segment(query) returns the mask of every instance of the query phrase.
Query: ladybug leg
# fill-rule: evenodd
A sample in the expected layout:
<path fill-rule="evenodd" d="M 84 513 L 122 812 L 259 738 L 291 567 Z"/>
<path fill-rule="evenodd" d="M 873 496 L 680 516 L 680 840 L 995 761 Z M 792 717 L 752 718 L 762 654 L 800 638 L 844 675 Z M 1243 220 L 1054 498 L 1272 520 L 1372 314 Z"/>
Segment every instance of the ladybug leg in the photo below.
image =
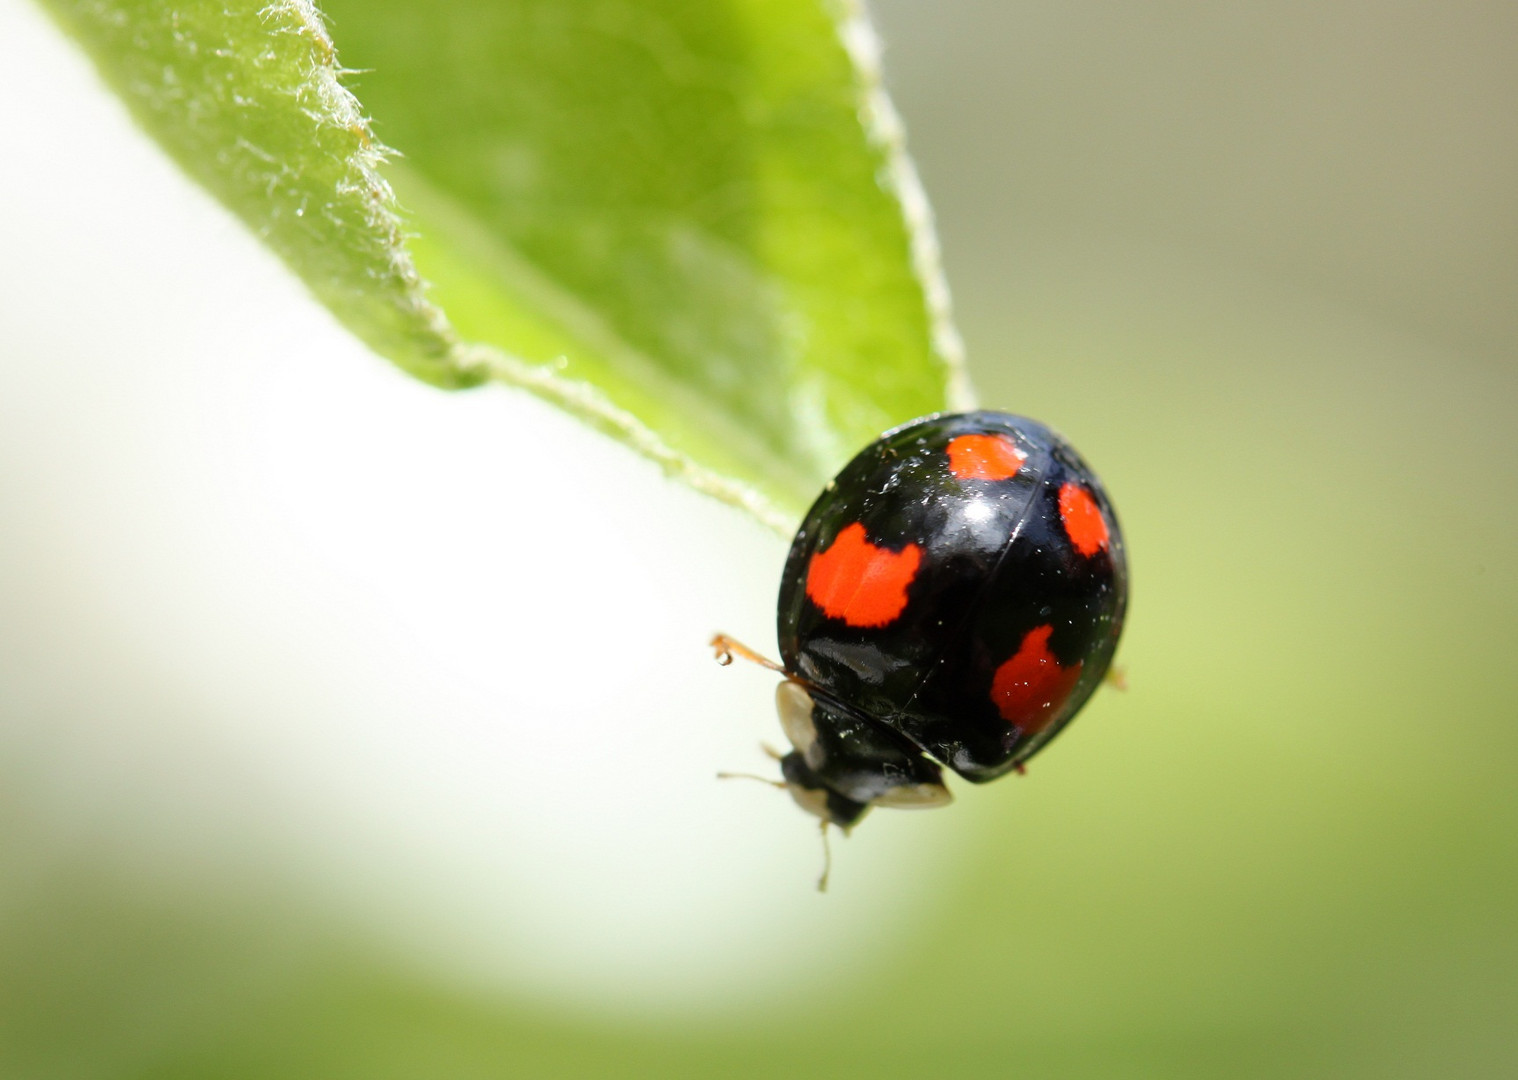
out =
<path fill-rule="evenodd" d="M 724 666 L 731 664 L 735 655 L 769 669 L 784 674 L 785 670 L 782 666 L 764 657 L 760 654 L 724 634 L 718 633 L 712 638 L 710 644 L 714 650 L 718 663 Z"/>
<path fill-rule="evenodd" d="M 1119 691 L 1126 691 L 1128 687 L 1125 670 L 1119 666 L 1114 666 L 1109 669 L 1104 677 L 1104 682 Z"/>

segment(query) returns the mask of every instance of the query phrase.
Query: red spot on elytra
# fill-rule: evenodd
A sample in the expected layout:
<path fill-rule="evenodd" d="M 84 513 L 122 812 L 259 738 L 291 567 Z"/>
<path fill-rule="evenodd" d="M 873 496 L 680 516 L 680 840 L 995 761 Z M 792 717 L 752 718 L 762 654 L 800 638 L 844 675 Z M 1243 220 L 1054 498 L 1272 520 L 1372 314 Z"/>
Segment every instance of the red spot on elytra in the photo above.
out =
<path fill-rule="evenodd" d="M 1061 487 L 1059 494 L 1059 510 L 1066 532 L 1077 551 L 1088 558 L 1109 545 L 1109 530 L 1101 511 L 1090 493 L 1076 483 L 1068 482 Z"/>
<path fill-rule="evenodd" d="M 951 440 L 946 448 L 951 473 L 962 480 L 1004 480 L 1016 475 L 1028 457 L 1012 439 L 1004 435 L 969 434 L 958 436 Z"/>
<path fill-rule="evenodd" d="M 852 627 L 883 627 L 894 621 L 906 606 L 908 587 L 915 578 L 921 556 L 919 546 L 909 543 L 899 552 L 876 546 L 868 540 L 863 524 L 853 523 L 840 532 L 827 550 L 813 554 L 809 566 L 806 585 L 806 594 L 829 617 L 841 619 Z"/>
<path fill-rule="evenodd" d="M 1084 662 L 1078 662 L 1068 667 L 1061 665 L 1047 647 L 1053 627 L 1045 624 L 1026 634 L 1017 652 L 998 667 L 992 681 L 991 696 L 1001 716 L 1027 736 L 1038 734 L 1050 724 L 1079 680 Z"/>

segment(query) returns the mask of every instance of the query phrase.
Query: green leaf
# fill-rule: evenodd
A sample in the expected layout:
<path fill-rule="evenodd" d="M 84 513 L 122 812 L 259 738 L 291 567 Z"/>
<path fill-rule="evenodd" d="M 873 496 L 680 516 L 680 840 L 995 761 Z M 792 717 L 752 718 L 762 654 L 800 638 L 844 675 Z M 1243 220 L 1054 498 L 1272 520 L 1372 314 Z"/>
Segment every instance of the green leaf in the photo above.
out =
<path fill-rule="evenodd" d="M 142 125 L 195 177 L 251 226 L 355 333 L 406 370 L 441 387 L 462 387 L 493 380 L 527 388 L 608 431 L 686 480 L 779 526 L 850 454 L 888 425 L 968 399 L 926 204 L 902 148 L 900 125 L 879 87 L 873 38 L 857 4 L 803 0 L 334 0 L 326 5 L 348 74 L 319 13 L 305 0 L 256 4 L 171 0 L 46 0 L 55 17 L 83 44 Z M 376 134 L 404 155 L 394 162 Z"/>

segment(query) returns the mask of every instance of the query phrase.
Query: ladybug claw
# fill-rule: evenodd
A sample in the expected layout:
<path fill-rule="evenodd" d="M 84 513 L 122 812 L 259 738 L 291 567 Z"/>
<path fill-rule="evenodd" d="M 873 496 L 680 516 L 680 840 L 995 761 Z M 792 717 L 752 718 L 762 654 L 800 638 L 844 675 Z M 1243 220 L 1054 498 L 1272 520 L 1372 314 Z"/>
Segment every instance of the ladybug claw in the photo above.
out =
<path fill-rule="evenodd" d="M 1104 682 L 1119 691 L 1126 691 L 1128 687 L 1125 668 L 1114 666 L 1109 669 L 1104 678 Z"/>

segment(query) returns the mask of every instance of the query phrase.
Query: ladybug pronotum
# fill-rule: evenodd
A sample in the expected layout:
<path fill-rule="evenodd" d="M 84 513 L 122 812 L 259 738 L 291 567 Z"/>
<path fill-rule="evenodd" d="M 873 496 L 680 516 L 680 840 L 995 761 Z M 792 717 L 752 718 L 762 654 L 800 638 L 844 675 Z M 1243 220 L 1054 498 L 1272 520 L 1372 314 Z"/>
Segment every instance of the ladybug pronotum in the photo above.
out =
<path fill-rule="evenodd" d="M 712 642 L 724 664 L 737 652 L 784 674 L 776 696 L 781 725 L 794 749 L 779 758 L 783 784 L 803 809 L 847 831 L 872 807 L 934 807 L 950 802 L 940 765 L 978 784 L 1020 769 L 1067 725 L 1107 674 L 1122 628 L 1127 591 L 1125 554 L 1116 516 L 1100 482 L 1071 446 L 1041 423 L 999 411 L 930 415 L 887 432 L 855 457 L 815 501 L 792 543 L 779 591 L 778 632 L 782 664 L 775 665 L 721 634 Z"/>

